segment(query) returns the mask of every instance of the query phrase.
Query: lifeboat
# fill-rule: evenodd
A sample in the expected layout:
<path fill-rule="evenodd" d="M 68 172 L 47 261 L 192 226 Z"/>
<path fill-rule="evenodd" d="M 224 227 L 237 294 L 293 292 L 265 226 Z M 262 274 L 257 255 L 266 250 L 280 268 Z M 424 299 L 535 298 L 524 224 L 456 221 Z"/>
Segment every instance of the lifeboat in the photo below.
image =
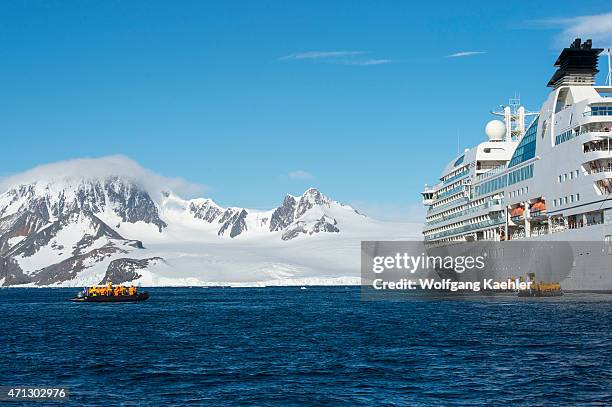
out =
<path fill-rule="evenodd" d="M 535 273 L 528 274 L 530 284 L 529 288 L 525 289 L 519 290 L 518 295 L 520 297 L 554 297 L 563 295 L 563 291 L 560 284 L 556 282 L 549 283 L 549 282 L 536 281 Z"/>
<path fill-rule="evenodd" d="M 532 204 L 531 207 L 531 211 L 534 212 L 538 212 L 545 211 L 546 209 L 546 205 L 544 201 L 542 200 L 538 200 L 538 201 Z"/>
<path fill-rule="evenodd" d="M 524 208 L 520 206 L 515 208 L 514 208 L 511 213 L 512 218 L 513 217 L 517 217 L 522 216 L 524 212 Z"/>
<path fill-rule="evenodd" d="M 563 295 L 563 291 L 559 283 L 549 283 L 540 282 L 536 283 L 533 283 L 532 287 L 528 289 L 519 291 L 518 294 L 519 297 L 554 297 Z"/>
<path fill-rule="evenodd" d="M 79 292 L 75 298 L 71 298 L 70 301 L 75 302 L 93 302 L 114 303 L 141 302 L 147 300 L 150 295 L 146 292 L 138 292 L 137 288 L 133 286 L 127 287 L 121 285 L 117 286 L 113 286 L 111 282 L 107 285 L 103 286 L 92 286 L 84 288 L 83 291 Z"/>

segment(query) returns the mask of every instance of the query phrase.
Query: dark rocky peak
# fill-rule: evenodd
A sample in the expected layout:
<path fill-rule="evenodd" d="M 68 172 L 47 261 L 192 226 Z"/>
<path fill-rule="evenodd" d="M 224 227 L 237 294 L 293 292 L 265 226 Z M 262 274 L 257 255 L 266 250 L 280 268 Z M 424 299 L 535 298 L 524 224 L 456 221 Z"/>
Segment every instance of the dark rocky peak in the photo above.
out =
<path fill-rule="evenodd" d="M 195 218 L 204 220 L 211 223 L 217 219 L 223 212 L 221 208 L 213 201 L 209 199 L 202 200 L 192 201 L 189 206 L 189 210 Z"/>
<path fill-rule="evenodd" d="M 325 206 L 329 207 L 332 201 L 315 188 L 310 188 L 304 192 L 300 198 L 296 209 L 295 218 L 299 218 L 301 216 L 310 209 L 316 206 Z"/>
<path fill-rule="evenodd" d="M 248 212 L 244 209 L 228 208 L 219 222 L 219 223 L 223 223 L 218 233 L 219 236 L 225 236 L 229 230 L 229 238 L 233 238 L 239 235 L 243 232 L 247 230 L 246 219 Z"/>
<path fill-rule="evenodd" d="M 297 203 L 296 198 L 290 195 L 286 195 L 281 206 L 275 209 L 271 216 L 270 223 L 270 231 L 276 231 L 281 230 L 285 228 L 293 222 L 295 216 L 295 212 Z"/>
<path fill-rule="evenodd" d="M 134 223 L 140 221 L 156 225 L 160 231 L 168 225 L 160 218 L 157 206 L 147 191 L 130 178 L 110 176 L 102 179 L 71 179 L 48 183 L 33 183 L 14 187 L 0 197 L 0 217 L 7 212 L 7 207 L 12 206 L 11 211 L 15 210 L 15 205 L 20 204 L 19 210 L 25 210 L 38 214 L 42 217 L 61 219 L 75 211 L 81 211 L 94 214 L 101 213 L 110 208 L 125 222 Z"/>

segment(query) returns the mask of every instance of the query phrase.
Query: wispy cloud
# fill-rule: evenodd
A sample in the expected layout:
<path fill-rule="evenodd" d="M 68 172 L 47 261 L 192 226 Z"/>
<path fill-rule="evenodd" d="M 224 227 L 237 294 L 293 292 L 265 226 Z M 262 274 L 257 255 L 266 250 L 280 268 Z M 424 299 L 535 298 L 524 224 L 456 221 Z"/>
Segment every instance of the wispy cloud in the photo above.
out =
<path fill-rule="evenodd" d="M 393 61 L 387 58 L 383 59 L 368 58 L 369 51 L 308 51 L 306 52 L 294 53 L 277 58 L 279 61 L 298 60 L 308 60 L 316 62 L 321 62 L 344 65 L 363 66 L 371 66 L 392 63 Z"/>
<path fill-rule="evenodd" d="M 310 180 L 314 179 L 314 176 L 308 172 L 303 170 L 294 170 L 296 171 L 291 171 L 287 174 L 288 178 L 295 180 Z"/>
<path fill-rule="evenodd" d="M 460 51 L 462 52 L 457 52 L 446 56 L 447 58 L 451 58 L 466 57 L 484 54 L 487 52 L 483 51 Z"/>
<path fill-rule="evenodd" d="M 46 183 L 89 179 L 104 179 L 114 176 L 129 179 L 147 190 L 154 199 L 161 197 L 162 190 L 170 190 L 184 197 L 194 197 L 211 188 L 206 186 L 192 183 L 177 177 L 166 177 L 143 167 L 138 163 L 123 155 L 114 155 L 95 158 L 81 158 L 40 165 L 24 172 L 13 174 L 0 179 L 0 193 L 5 191 L 10 187 L 21 184 L 28 184 L 34 182 Z"/>
<path fill-rule="evenodd" d="M 593 15 L 578 16 L 569 18 L 555 18 L 540 20 L 535 20 L 531 22 L 534 25 L 546 28 L 560 28 L 561 32 L 557 34 L 555 38 L 557 45 L 567 46 L 573 39 L 578 38 L 586 39 L 589 38 L 593 39 L 595 46 L 602 47 L 608 47 L 612 46 L 612 12 Z"/>
<path fill-rule="evenodd" d="M 313 59 L 324 59 L 346 57 L 355 56 L 360 55 L 367 54 L 367 51 L 309 51 L 305 52 L 290 54 L 279 58 L 279 60 L 290 60 Z"/>
<path fill-rule="evenodd" d="M 374 65 L 378 65 L 391 63 L 394 62 L 390 59 L 365 59 L 367 60 L 347 61 L 346 60 L 345 64 L 350 65 L 367 66 Z"/>

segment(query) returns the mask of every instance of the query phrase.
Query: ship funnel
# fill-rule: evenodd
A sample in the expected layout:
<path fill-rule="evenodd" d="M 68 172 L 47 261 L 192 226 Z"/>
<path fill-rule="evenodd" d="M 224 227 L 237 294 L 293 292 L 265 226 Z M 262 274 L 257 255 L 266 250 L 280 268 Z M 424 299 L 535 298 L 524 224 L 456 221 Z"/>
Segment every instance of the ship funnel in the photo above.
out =
<path fill-rule="evenodd" d="M 593 86 L 595 82 L 595 75 L 599 72 L 597 68 L 598 62 L 598 55 L 604 50 L 601 48 L 592 48 L 592 40 L 589 39 L 582 43 L 580 38 L 576 38 L 568 48 L 564 48 L 556 61 L 554 65 L 557 70 L 549 81 L 548 86 L 556 89 L 560 86 L 565 85 L 580 85 Z"/>

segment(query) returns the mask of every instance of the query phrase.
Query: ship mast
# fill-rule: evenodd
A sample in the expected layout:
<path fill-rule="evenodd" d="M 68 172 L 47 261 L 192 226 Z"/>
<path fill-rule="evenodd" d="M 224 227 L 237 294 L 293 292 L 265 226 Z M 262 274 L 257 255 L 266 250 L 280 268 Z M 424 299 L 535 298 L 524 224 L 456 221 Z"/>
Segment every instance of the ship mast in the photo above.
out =
<path fill-rule="evenodd" d="M 611 55 L 610 57 L 611 52 L 610 48 L 607 49 L 608 69 L 608 73 L 606 79 L 606 83 L 605 81 L 606 86 L 612 86 L 612 72 L 611 59 Z"/>
<path fill-rule="evenodd" d="M 517 98 L 516 94 L 514 97 L 509 99 L 508 105 L 500 105 L 501 111 L 491 111 L 492 115 L 501 116 L 506 126 L 506 130 L 505 141 L 520 141 L 526 130 L 526 117 L 536 115 L 538 112 L 527 112 L 520 102 L 520 94 Z"/>

